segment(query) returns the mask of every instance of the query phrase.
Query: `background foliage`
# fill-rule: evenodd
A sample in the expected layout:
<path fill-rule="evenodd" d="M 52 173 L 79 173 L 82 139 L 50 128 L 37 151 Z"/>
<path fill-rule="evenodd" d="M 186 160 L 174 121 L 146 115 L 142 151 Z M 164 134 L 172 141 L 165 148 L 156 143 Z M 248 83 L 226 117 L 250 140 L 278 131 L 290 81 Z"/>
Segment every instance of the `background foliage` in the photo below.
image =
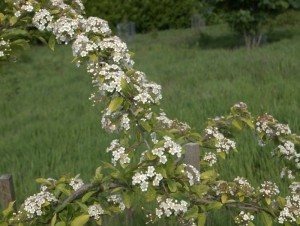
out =
<path fill-rule="evenodd" d="M 126 21 L 132 21 L 136 23 L 137 32 L 147 32 L 156 29 L 160 30 L 174 28 L 183 28 L 190 27 L 190 18 L 192 14 L 196 12 L 198 5 L 198 0 L 145 0 L 142 1 L 138 0 L 87 0 L 85 4 L 87 15 L 98 16 L 108 21 L 114 28 L 119 22 Z"/>

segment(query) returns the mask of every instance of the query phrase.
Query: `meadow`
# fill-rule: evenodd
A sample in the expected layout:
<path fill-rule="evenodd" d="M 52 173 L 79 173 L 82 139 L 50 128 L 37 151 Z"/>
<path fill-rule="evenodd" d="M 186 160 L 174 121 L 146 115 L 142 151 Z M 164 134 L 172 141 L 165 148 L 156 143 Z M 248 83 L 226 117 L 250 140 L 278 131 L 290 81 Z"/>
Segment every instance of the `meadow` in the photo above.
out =
<path fill-rule="evenodd" d="M 247 103 L 250 111 L 256 115 L 268 113 L 283 123 L 288 123 L 292 131 L 300 133 L 300 62 L 300 24 L 295 23 L 282 27 L 276 27 L 267 34 L 266 41 L 261 48 L 248 50 L 242 46 L 242 39 L 233 33 L 224 24 L 207 27 L 201 32 L 189 29 L 164 31 L 138 35 L 128 43 L 129 49 L 135 53 L 135 68 L 145 72 L 149 79 L 162 85 L 163 99 L 161 105 L 169 116 L 186 122 L 199 131 L 205 128 L 207 119 L 213 117 L 227 114 L 232 105 L 241 101 Z M 33 181 L 39 177 L 56 178 L 66 174 L 75 176 L 78 172 L 87 183 L 102 161 L 109 161 L 109 156 L 105 151 L 114 135 L 109 135 L 101 129 L 101 106 L 92 107 L 89 97 L 93 90 L 90 76 L 81 68 L 77 68 L 70 63 L 72 59 L 70 47 L 58 46 L 54 52 L 40 45 L 36 45 L 22 55 L 18 62 L 0 65 L 0 174 L 11 173 L 14 177 L 18 205 L 29 195 L 37 192 L 40 186 Z M 238 147 L 239 153 L 230 155 L 227 161 L 221 161 L 218 166 L 222 178 L 231 180 L 237 175 L 246 177 L 254 186 L 269 177 L 283 189 L 285 182 L 278 175 L 281 169 L 278 163 L 270 158 L 271 145 L 263 149 L 257 145 L 251 132 L 245 130 L 245 135 L 239 136 Z M 208 221 L 208 225 L 224 225 L 223 213 L 218 213 Z M 138 217 L 131 225 L 143 225 L 143 217 Z"/>

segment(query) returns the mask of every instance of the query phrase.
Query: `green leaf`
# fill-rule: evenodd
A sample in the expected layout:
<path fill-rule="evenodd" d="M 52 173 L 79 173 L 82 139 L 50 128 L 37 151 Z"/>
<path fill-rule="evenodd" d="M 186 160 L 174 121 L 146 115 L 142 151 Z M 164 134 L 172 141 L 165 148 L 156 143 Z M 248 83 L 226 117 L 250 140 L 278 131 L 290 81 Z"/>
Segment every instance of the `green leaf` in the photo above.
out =
<path fill-rule="evenodd" d="M 192 218 L 198 218 L 198 208 L 197 206 L 193 206 L 192 208 L 187 211 L 184 218 L 187 220 L 191 219 Z"/>
<path fill-rule="evenodd" d="M 149 202 L 153 201 L 156 197 L 156 190 L 152 187 L 154 186 L 150 185 L 149 186 L 146 193 L 145 194 L 147 203 L 148 202 Z"/>
<path fill-rule="evenodd" d="M 96 54 L 93 54 L 89 55 L 90 60 L 95 62 L 96 61 L 98 60 L 98 56 Z"/>
<path fill-rule="evenodd" d="M 251 129 L 254 129 L 254 125 L 251 119 L 244 118 L 240 119 L 247 124 Z"/>
<path fill-rule="evenodd" d="M 206 171 L 202 173 L 201 174 L 201 179 L 204 180 L 210 179 L 216 176 L 216 174 L 214 170 L 210 170 Z"/>
<path fill-rule="evenodd" d="M 84 226 L 89 220 L 89 215 L 82 215 L 77 217 L 71 222 L 71 226 Z"/>
<path fill-rule="evenodd" d="M 37 178 L 35 181 L 38 183 L 50 185 L 52 185 L 50 181 L 44 178 Z"/>
<path fill-rule="evenodd" d="M 162 178 L 167 178 L 167 174 L 165 169 L 162 167 L 157 167 L 155 171 L 158 173 L 159 173 L 164 177 Z"/>
<path fill-rule="evenodd" d="M 227 202 L 228 198 L 227 194 L 223 194 L 221 197 L 221 201 L 223 204 Z"/>
<path fill-rule="evenodd" d="M 151 128 L 150 124 L 145 121 L 140 121 L 139 123 L 147 132 L 151 132 L 152 126 Z"/>
<path fill-rule="evenodd" d="M 272 226 L 273 224 L 273 220 L 272 216 L 271 216 L 268 214 L 264 212 L 261 212 L 261 218 L 264 226 Z"/>
<path fill-rule="evenodd" d="M 168 187 L 170 191 L 174 193 L 175 192 L 177 191 L 176 181 L 172 179 L 168 179 L 167 182 Z"/>
<path fill-rule="evenodd" d="M 57 223 L 56 222 L 55 226 L 66 226 L 66 223 L 62 221 Z"/>
<path fill-rule="evenodd" d="M 238 129 L 241 130 L 242 129 L 242 125 L 241 122 L 235 119 L 232 121 L 232 125 Z"/>
<path fill-rule="evenodd" d="M 119 96 L 115 98 L 110 102 L 110 103 L 108 107 L 108 109 L 112 112 L 116 111 L 121 105 L 123 102 L 123 97 Z"/>
<path fill-rule="evenodd" d="M 200 197 L 201 197 L 206 194 L 207 194 L 207 192 L 209 189 L 210 188 L 206 185 L 201 184 L 199 185 L 194 185 L 191 187 L 191 191 L 195 193 Z"/>
<path fill-rule="evenodd" d="M 60 191 L 64 194 L 68 196 L 70 196 L 72 192 L 72 191 L 66 188 L 65 185 L 66 184 L 60 184 L 56 186 L 56 189 Z"/>
<path fill-rule="evenodd" d="M 268 206 L 269 205 L 271 204 L 271 198 L 269 197 L 265 197 L 265 200 Z"/>
<path fill-rule="evenodd" d="M 204 213 L 199 213 L 198 216 L 198 226 L 205 226 L 206 218 L 206 214 Z"/>
<path fill-rule="evenodd" d="M 48 41 L 48 45 L 51 50 L 54 51 L 56 42 L 55 36 L 52 34 L 49 39 Z"/>
<path fill-rule="evenodd" d="M 14 207 L 15 201 L 11 202 L 10 202 L 7 208 L 5 210 L 4 209 L 2 213 L 4 218 L 8 217 L 8 216 L 14 212 Z"/>
<path fill-rule="evenodd" d="M 283 209 L 286 203 L 286 199 L 280 196 L 277 197 L 277 201 L 278 203 L 280 208 Z"/>
<path fill-rule="evenodd" d="M 224 205 L 220 202 L 214 202 L 210 204 L 209 204 L 207 208 L 207 210 L 218 210 L 219 209 Z"/>
<path fill-rule="evenodd" d="M 130 191 L 126 192 L 123 192 L 122 194 L 122 198 L 124 203 L 126 207 L 127 208 L 129 209 L 131 207 L 132 203 L 133 193 Z"/>
<path fill-rule="evenodd" d="M 222 159 L 226 159 L 226 153 L 223 151 L 222 150 L 219 154 L 219 155 Z"/>
<path fill-rule="evenodd" d="M 89 192 L 88 192 L 83 196 L 81 201 L 84 203 L 85 202 L 94 194 L 97 192 L 95 191 L 91 191 Z"/>
<path fill-rule="evenodd" d="M 175 170 L 175 164 L 173 159 L 169 159 L 166 164 L 166 171 L 168 175 L 173 175 Z"/>
<path fill-rule="evenodd" d="M 57 216 L 55 213 L 51 220 L 51 226 L 55 226 L 56 220 L 57 220 Z"/>
<path fill-rule="evenodd" d="M 14 23 L 15 25 L 18 20 L 18 18 L 14 16 L 10 18 L 9 20 L 11 27 L 12 25 L 13 27 Z"/>

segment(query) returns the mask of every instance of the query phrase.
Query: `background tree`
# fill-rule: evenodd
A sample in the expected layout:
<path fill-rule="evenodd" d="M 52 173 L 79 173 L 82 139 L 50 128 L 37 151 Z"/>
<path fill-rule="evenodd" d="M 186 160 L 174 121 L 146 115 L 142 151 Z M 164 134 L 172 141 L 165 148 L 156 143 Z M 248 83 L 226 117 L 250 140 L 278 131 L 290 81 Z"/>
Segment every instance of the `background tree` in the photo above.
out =
<path fill-rule="evenodd" d="M 300 2 L 295 0 L 231 0 L 206 0 L 206 6 L 210 8 L 212 12 L 219 14 L 223 14 L 228 24 L 237 32 L 243 35 L 245 42 L 246 46 L 250 48 L 259 46 L 261 43 L 263 31 L 270 23 L 274 19 L 280 14 L 290 9 L 300 9 Z"/>

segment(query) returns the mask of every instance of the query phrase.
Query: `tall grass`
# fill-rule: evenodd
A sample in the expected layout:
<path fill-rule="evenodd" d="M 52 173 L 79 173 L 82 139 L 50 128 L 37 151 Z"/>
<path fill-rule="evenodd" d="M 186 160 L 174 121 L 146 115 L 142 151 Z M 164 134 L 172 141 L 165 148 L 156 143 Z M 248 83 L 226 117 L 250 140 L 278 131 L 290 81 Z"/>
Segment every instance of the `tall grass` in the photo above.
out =
<path fill-rule="evenodd" d="M 249 50 L 240 46 L 241 40 L 222 25 L 209 27 L 201 34 L 192 30 L 173 30 L 138 36 L 128 45 L 135 53 L 136 68 L 145 72 L 150 80 L 153 80 L 162 85 L 164 98 L 161 105 L 170 117 L 175 117 L 187 123 L 198 130 L 205 128 L 207 118 L 226 114 L 233 104 L 240 101 L 247 103 L 250 111 L 256 114 L 270 113 L 283 123 L 288 123 L 293 131 L 300 132 L 300 94 L 299 90 L 300 76 L 300 26 L 295 25 L 282 29 L 278 29 L 268 35 L 268 42 L 261 48 Z M 77 68 L 70 64 L 72 58 L 69 47 L 59 46 L 54 53 L 42 46 L 35 46 L 22 56 L 19 62 L 3 65 L 0 80 L 0 174 L 13 173 L 19 205 L 27 196 L 36 192 L 38 188 L 33 179 L 40 177 L 58 177 L 64 174 L 76 175 L 78 173 L 86 180 L 92 177 L 94 170 L 101 164 L 101 160 L 109 160 L 109 155 L 104 151 L 114 135 L 108 135 L 100 128 L 101 107 L 93 107 L 88 98 L 93 91 L 90 78 L 82 68 Z M 258 185 L 261 181 L 270 177 L 282 187 L 284 183 L 278 176 L 280 168 L 276 162 L 270 159 L 271 146 L 263 150 L 257 146 L 251 133 L 247 132 L 238 141 L 239 153 L 231 155 L 228 160 L 220 163 L 218 167 L 223 178 L 231 180 L 237 175 L 247 177 L 251 183 Z M 224 225 L 223 213 L 219 213 L 210 218 L 209 225 Z M 144 217 L 138 217 L 131 225 L 144 225 Z M 230 221 L 226 217 L 226 221 L 230 226 Z"/>

